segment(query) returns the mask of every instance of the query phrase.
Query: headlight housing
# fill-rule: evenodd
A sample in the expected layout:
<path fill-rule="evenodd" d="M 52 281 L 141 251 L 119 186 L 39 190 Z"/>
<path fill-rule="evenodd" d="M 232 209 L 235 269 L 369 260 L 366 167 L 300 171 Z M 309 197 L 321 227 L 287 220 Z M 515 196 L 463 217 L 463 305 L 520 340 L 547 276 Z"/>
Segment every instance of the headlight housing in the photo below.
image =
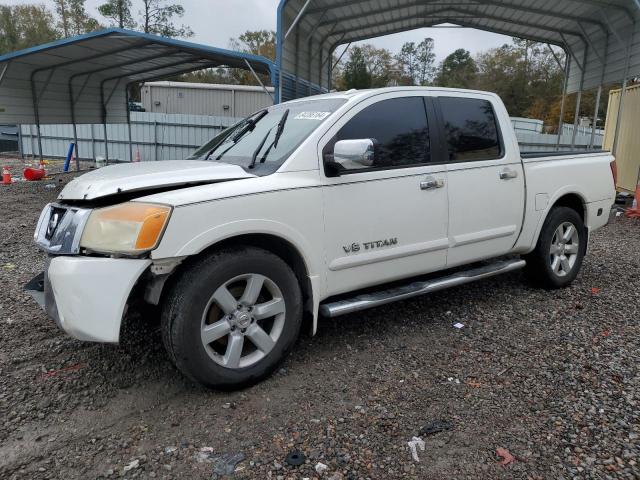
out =
<path fill-rule="evenodd" d="M 80 247 L 99 253 L 137 255 L 150 251 L 157 247 L 168 222 L 172 210 L 170 206 L 158 204 L 134 202 L 128 202 L 117 205 L 93 210 L 84 228 L 80 242 Z"/>

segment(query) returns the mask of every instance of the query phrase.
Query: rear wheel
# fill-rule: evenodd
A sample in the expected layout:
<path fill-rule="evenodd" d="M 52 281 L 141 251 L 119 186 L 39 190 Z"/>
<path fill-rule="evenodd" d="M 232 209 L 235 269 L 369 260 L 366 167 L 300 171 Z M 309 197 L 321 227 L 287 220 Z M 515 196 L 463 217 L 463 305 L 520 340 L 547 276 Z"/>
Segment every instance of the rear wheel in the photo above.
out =
<path fill-rule="evenodd" d="M 302 297 L 295 275 L 283 260 L 268 251 L 251 247 L 219 251 L 193 265 L 182 274 L 169 293 L 163 311 L 163 341 L 175 364 L 183 373 L 206 386 L 223 389 L 240 388 L 255 383 L 272 373 L 290 350 L 298 336 L 302 317 Z"/>
<path fill-rule="evenodd" d="M 527 263 L 526 272 L 531 280 L 546 288 L 552 289 L 566 287 L 575 280 L 581 268 L 587 245 L 587 232 L 581 217 L 575 210 L 565 207 L 555 207 L 549 214 L 542 228 L 535 250 L 525 257 Z"/>

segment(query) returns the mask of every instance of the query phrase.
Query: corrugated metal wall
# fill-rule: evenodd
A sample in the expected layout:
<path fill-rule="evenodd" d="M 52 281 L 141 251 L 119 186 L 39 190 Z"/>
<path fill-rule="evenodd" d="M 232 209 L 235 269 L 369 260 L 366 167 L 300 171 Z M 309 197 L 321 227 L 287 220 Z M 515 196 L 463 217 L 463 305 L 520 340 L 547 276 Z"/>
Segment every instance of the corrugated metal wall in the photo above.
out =
<path fill-rule="evenodd" d="M 237 122 L 239 118 L 208 116 L 160 114 L 147 112 L 131 112 L 131 123 L 133 158 L 139 148 L 141 160 L 185 159 L 196 149 L 225 128 Z M 73 138 L 73 130 L 71 125 L 44 125 L 41 127 L 43 155 L 49 158 L 64 157 Z M 78 151 L 80 159 L 94 159 L 98 156 L 105 156 L 103 128 L 102 124 L 78 125 Z M 108 124 L 107 129 L 109 160 L 131 161 L 127 124 Z M 36 130 L 35 125 L 22 125 L 22 150 L 25 155 L 33 155 L 38 153 Z"/>
<path fill-rule="evenodd" d="M 618 187 L 631 192 L 635 191 L 640 168 L 640 112 L 640 85 L 628 88 L 625 98 L 621 121 L 616 159 L 618 172 Z M 621 90 L 611 90 L 609 98 L 609 103 L 606 123 L 604 144 L 606 149 L 612 149 L 613 145 L 620 102 Z"/>
<path fill-rule="evenodd" d="M 273 104 L 271 98 L 259 87 L 197 84 L 178 82 L 152 82 L 144 85 L 141 90 L 141 102 L 147 112 L 198 115 L 209 115 L 225 117 L 239 117 L 243 118 L 261 109 Z M 273 87 L 267 90 L 273 92 Z"/>
<path fill-rule="evenodd" d="M 133 158 L 139 148 L 142 160 L 185 159 L 196 149 L 225 128 L 241 119 L 232 117 L 165 114 L 146 112 L 131 112 Z M 531 128 L 537 128 L 539 121 L 519 118 L 511 119 L 523 152 L 554 150 L 558 136 L 534 132 Z M 49 158 L 64 157 L 73 138 L 73 130 L 71 125 L 42 125 L 41 130 L 44 156 Z M 93 159 L 97 156 L 105 156 L 103 129 L 101 123 L 91 125 L 78 125 L 79 155 L 81 159 Z M 127 124 L 108 124 L 107 128 L 109 160 L 131 161 Z M 29 156 L 38 152 L 36 129 L 34 125 L 22 125 L 22 152 Z M 576 149 L 587 148 L 590 140 L 590 127 L 580 127 L 576 139 Z M 571 150 L 571 143 L 573 125 L 565 124 L 561 141 L 560 151 Z M 595 138 L 595 148 L 602 146 L 602 136 L 599 132 Z"/>

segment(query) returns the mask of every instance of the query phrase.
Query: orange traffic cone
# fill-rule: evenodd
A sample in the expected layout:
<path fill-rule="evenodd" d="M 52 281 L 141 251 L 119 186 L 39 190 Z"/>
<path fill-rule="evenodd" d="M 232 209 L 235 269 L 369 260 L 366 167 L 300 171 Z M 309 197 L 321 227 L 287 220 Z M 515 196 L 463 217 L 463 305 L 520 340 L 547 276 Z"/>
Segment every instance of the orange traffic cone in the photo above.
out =
<path fill-rule="evenodd" d="M 2 170 L 2 184 L 6 185 L 10 185 L 12 182 L 12 180 L 9 168 L 10 167 L 4 166 Z"/>
<path fill-rule="evenodd" d="M 640 218 L 640 169 L 639 171 L 638 178 L 635 193 L 635 198 L 631 208 L 627 209 L 625 216 L 629 218 Z"/>

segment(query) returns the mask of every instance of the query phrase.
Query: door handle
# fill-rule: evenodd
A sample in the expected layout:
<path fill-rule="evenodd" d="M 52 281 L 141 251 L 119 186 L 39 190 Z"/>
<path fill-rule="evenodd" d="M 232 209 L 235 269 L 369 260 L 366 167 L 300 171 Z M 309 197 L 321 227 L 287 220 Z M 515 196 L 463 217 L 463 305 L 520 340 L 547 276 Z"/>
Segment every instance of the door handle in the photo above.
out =
<path fill-rule="evenodd" d="M 506 168 L 500 172 L 500 179 L 505 180 L 517 178 L 518 174 L 517 171 Z"/>
<path fill-rule="evenodd" d="M 420 189 L 423 190 L 428 190 L 442 188 L 444 187 L 445 183 L 443 179 L 437 179 L 433 177 L 428 177 L 425 180 L 420 182 Z"/>

